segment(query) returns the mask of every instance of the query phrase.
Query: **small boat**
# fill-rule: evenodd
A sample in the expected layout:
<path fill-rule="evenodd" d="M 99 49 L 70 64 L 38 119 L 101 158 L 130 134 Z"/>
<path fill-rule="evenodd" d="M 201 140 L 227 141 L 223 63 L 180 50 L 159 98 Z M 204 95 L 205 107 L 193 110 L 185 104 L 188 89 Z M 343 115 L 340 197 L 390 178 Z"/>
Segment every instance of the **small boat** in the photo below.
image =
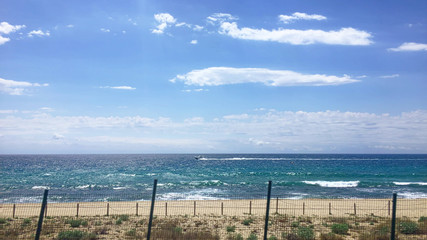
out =
<path fill-rule="evenodd" d="M 199 155 L 194 157 L 196 160 L 199 160 L 204 157 L 200 155 Z"/>

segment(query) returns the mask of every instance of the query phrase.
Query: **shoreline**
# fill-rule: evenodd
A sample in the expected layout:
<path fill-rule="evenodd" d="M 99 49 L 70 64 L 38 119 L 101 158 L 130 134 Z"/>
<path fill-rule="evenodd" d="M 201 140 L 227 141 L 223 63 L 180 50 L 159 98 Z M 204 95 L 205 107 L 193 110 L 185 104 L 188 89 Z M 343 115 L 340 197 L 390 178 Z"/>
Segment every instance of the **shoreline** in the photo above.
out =
<path fill-rule="evenodd" d="M 391 213 L 392 203 L 392 199 L 283 199 L 273 198 L 270 203 L 270 215 L 275 214 L 279 214 L 295 216 L 318 216 L 322 217 L 333 216 L 346 217 L 344 216 L 371 215 L 385 217 L 389 217 Z M 265 215 L 266 207 L 266 199 L 234 199 L 232 200 L 156 200 L 154 214 L 157 216 L 177 216 L 181 215 L 196 216 L 201 215 L 224 216 L 239 216 L 256 215 L 260 216 Z M 95 216 L 118 215 L 125 214 L 129 215 L 148 216 L 151 203 L 151 201 L 125 201 L 121 202 L 84 202 L 48 203 L 47 207 L 46 216 Z M 41 203 L 2 203 L 0 206 L 0 217 L 27 217 L 38 216 L 40 212 Z M 420 199 L 397 199 L 397 216 L 413 218 L 427 216 L 427 199 L 424 198 Z"/>

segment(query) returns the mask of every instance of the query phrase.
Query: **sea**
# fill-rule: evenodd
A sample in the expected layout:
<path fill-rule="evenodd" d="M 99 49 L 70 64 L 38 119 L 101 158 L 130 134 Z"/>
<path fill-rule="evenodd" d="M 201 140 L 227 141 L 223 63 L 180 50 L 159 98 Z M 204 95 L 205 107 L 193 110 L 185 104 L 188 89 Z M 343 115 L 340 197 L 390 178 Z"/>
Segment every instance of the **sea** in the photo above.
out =
<path fill-rule="evenodd" d="M 151 200 L 154 188 L 154 180 L 157 179 L 156 192 L 156 200 L 202 200 L 267 198 L 269 180 L 271 183 L 271 197 L 286 199 L 327 198 L 339 199 L 362 198 L 391 198 L 393 193 L 397 193 L 398 198 L 427 198 L 427 155 L 317 154 L 139 154 L 121 155 L 117 154 L 98 155 L 0 155 L 0 203 L 36 203 L 42 201 L 44 190 L 48 189 L 48 201 L 53 202 L 116 201 L 140 201 Z"/>

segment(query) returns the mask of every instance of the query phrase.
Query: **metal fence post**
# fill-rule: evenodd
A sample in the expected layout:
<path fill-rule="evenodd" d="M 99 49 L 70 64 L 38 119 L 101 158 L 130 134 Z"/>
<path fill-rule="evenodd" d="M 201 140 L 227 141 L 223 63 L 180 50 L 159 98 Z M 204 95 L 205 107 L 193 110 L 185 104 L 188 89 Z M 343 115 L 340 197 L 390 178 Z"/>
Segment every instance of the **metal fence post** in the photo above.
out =
<path fill-rule="evenodd" d="M 42 228 L 43 220 L 44 215 L 47 203 L 48 189 L 45 189 L 43 197 L 43 199 L 40 214 L 38 224 L 36 233 L 35 238 L 35 240 L 39 240 Z"/>
<path fill-rule="evenodd" d="M 396 219 L 396 215 L 397 199 L 397 193 L 393 193 L 393 201 L 392 214 L 391 229 L 391 233 L 390 238 L 391 240 L 395 240 L 395 231 Z"/>
<path fill-rule="evenodd" d="M 153 191 L 152 196 L 151 206 L 150 213 L 149 221 L 148 225 L 147 240 L 150 240 L 151 230 L 153 217 L 155 201 L 156 192 L 157 184 L 157 179 L 154 179 Z"/>
<path fill-rule="evenodd" d="M 270 204 L 271 196 L 271 191 L 272 181 L 269 181 L 268 184 L 268 189 L 267 200 L 266 215 L 265 219 L 264 236 L 263 240 L 267 240 L 268 225 L 269 217 Z"/>

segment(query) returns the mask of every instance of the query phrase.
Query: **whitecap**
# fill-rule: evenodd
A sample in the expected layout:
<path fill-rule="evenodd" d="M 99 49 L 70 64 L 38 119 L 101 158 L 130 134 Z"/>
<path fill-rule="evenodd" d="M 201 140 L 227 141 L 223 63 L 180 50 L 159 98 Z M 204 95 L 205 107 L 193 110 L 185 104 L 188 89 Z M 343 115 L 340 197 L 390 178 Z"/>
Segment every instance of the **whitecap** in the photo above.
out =
<path fill-rule="evenodd" d="M 427 182 L 393 182 L 393 184 L 398 185 L 404 185 L 402 186 L 411 185 L 418 185 L 427 186 Z"/>
<path fill-rule="evenodd" d="M 360 181 L 302 181 L 303 183 L 313 185 L 318 185 L 322 187 L 329 187 L 340 188 L 357 187 Z"/>
<path fill-rule="evenodd" d="M 402 196 L 403 198 L 410 199 L 414 199 L 427 198 L 427 193 L 415 192 L 401 192 L 403 193 L 398 193 L 398 196 Z"/>
<path fill-rule="evenodd" d="M 33 186 L 32 188 L 33 190 L 46 189 L 50 189 L 50 187 L 46 186 Z"/>

